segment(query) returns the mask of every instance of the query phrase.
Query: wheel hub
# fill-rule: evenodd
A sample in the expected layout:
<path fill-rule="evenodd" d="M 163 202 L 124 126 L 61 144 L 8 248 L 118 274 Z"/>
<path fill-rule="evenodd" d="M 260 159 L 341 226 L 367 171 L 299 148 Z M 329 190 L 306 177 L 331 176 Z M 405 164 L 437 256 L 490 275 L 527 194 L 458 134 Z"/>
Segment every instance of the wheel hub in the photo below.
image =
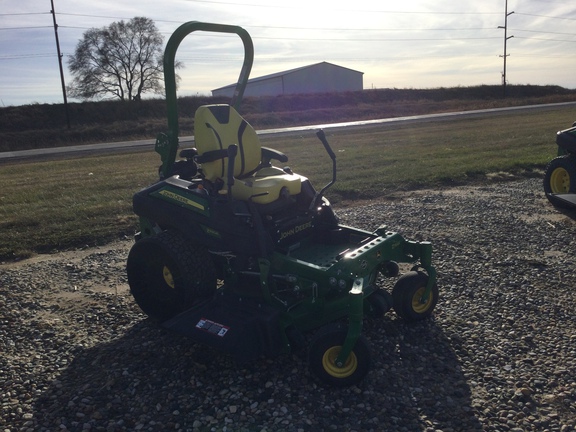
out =
<path fill-rule="evenodd" d="M 345 364 L 340 366 L 336 364 L 336 360 L 341 350 L 342 346 L 335 346 L 328 349 L 324 354 L 322 360 L 322 364 L 325 371 L 330 375 L 337 378 L 345 378 L 351 376 L 356 370 L 358 366 L 358 361 L 356 356 L 353 351 L 348 357 Z"/>
<path fill-rule="evenodd" d="M 570 182 L 570 177 L 568 171 L 565 169 L 560 167 L 553 170 L 550 179 L 550 187 L 553 193 L 565 193 L 569 192 Z"/>
<path fill-rule="evenodd" d="M 415 312 L 419 313 L 423 313 L 429 308 L 432 303 L 433 297 L 432 295 L 428 295 L 424 301 L 424 296 L 426 289 L 425 287 L 420 287 L 415 293 L 412 299 L 412 307 Z"/>
<path fill-rule="evenodd" d="M 173 276 L 170 270 L 167 266 L 164 266 L 163 269 L 163 274 L 164 280 L 169 287 L 173 289 L 175 288 L 175 285 L 174 281 Z"/>

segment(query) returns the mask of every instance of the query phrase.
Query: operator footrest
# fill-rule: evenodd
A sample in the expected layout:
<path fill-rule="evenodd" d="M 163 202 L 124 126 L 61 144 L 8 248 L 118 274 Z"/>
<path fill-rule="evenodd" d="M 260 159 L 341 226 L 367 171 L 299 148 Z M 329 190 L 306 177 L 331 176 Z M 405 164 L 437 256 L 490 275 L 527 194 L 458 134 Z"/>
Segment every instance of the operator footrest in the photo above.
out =
<path fill-rule="evenodd" d="M 200 343 L 206 344 L 233 357 L 240 363 L 245 363 L 262 356 L 274 356 L 286 351 L 286 339 L 282 331 L 279 320 L 279 313 L 274 309 L 250 300 L 219 295 L 201 306 L 190 309 L 163 323 L 164 328 L 189 337 Z"/>

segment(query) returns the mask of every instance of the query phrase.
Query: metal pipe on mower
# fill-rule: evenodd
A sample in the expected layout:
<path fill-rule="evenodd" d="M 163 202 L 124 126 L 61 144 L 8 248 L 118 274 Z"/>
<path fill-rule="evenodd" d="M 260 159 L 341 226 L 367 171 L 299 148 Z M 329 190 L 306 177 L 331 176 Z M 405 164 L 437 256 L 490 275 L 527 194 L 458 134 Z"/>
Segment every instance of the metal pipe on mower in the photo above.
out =
<path fill-rule="evenodd" d="M 318 192 L 317 191 L 310 205 L 309 210 L 311 211 L 317 204 L 319 198 L 323 196 L 324 192 L 333 185 L 336 181 L 336 175 L 337 171 L 336 162 L 336 156 L 326 138 L 325 132 L 321 128 L 316 134 L 322 143 L 332 161 L 332 172 L 333 170 L 332 180 L 327 184 Z"/>

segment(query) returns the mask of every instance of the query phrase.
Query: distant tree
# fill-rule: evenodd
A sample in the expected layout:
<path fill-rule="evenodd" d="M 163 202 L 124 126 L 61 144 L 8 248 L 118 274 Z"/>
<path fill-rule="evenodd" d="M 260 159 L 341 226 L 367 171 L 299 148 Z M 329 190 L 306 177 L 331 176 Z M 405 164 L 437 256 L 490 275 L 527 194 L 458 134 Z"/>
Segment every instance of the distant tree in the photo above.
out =
<path fill-rule="evenodd" d="M 68 88 L 68 92 L 71 97 L 81 99 L 98 99 L 117 98 L 123 100 L 140 100 L 143 93 L 150 92 L 161 94 L 163 90 L 163 38 L 152 19 L 136 16 L 127 22 L 122 21 L 114 22 L 107 27 L 90 29 L 86 31 L 69 60 L 69 69 L 74 78 Z"/>

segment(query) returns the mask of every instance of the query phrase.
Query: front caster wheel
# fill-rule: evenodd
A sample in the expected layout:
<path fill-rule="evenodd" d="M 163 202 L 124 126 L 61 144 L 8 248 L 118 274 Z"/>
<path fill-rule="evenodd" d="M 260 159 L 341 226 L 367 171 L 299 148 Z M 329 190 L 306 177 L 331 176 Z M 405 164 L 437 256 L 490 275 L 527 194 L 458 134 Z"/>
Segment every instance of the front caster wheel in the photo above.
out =
<path fill-rule="evenodd" d="M 569 207 L 565 202 L 555 198 L 554 194 L 561 194 L 576 193 L 576 157 L 573 155 L 558 156 L 550 162 L 546 169 L 543 185 L 547 198 L 554 206 L 561 207 Z"/>
<path fill-rule="evenodd" d="M 365 300 L 365 315 L 372 318 L 378 319 L 382 318 L 385 314 L 387 312 L 392 308 L 393 304 L 391 295 L 386 291 L 380 289 L 376 291 Z"/>
<path fill-rule="evenodd" d="M 430 316 L 438 300 L 439 291 L 436 284 L 433 285 L 432 289 L 426 299 L 424 296 L 428 280 L 428 276 L 422 272 L 412 271 L 405 274 L 398 280 L 393 289 L 392 293 L 394 310 L 399 316 L 407 321 L 418 321 L 426 318 Z"/>
<path fill-rule="evenodd" d="M 341 387 L 353 385 L 359 383 L 366 375 L 370 369 L 371 359 L 371 354 L 367 340 L 362 336 L 360 336 L 344 365 L 340 367 L 336 365 L 336 360 L 341 350 L 347 334 L 347 329 L 340 326 L 329 326 L 319 331 L 311 343 L 308 358 L 310 371 L 324 383 L 332 386 Z"/>

